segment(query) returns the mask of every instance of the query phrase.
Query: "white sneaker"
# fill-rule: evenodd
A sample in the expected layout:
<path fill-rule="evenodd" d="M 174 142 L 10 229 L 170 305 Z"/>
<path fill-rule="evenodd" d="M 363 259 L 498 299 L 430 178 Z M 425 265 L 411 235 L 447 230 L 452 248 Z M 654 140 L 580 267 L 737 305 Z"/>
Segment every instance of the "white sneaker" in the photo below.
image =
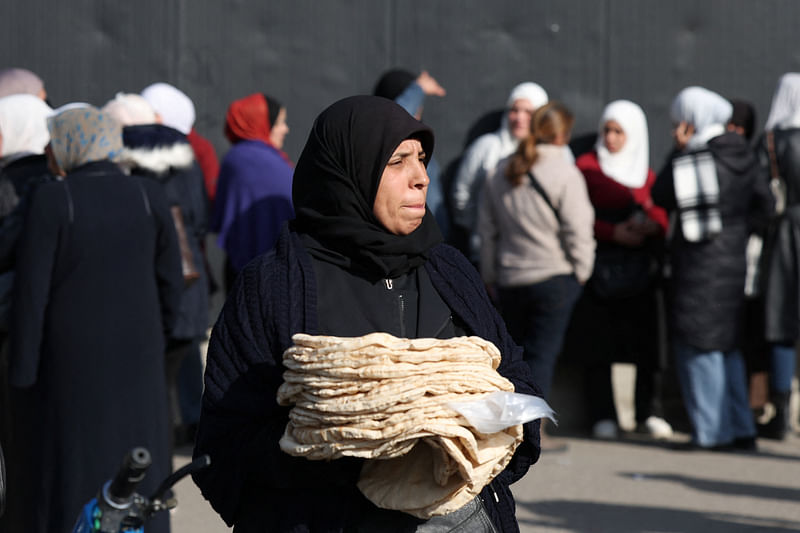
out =
<path fill-rule="evenodd" d="M 673 430 L 670 424 L 665 419 L 654 416 L 649 416 L 644 423 L 647 433 L 653 438 L 661 440 L 671 438 L 673 435 Z"/>
<path fill-rule="evenodd" d="M 610 440 L 618 438 L 618 430 L 617 423 L 610 419 L 604 419 L 595 423 L 592 430 L 593 438 Z"/>

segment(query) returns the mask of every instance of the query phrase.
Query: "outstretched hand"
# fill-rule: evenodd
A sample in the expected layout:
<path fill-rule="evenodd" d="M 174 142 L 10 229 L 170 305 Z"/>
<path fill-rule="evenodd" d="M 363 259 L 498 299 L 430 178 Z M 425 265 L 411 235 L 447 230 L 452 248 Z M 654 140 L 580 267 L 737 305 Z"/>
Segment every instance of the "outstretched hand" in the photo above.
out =
<path fill-rule="evenodd" d="M 422 88 L 423 92 L 427 95 L 433 95 L 442 97 L 446 95 L 446 90 L 426 71 L 422 71 L 416 80 L 417 84 Z"/>

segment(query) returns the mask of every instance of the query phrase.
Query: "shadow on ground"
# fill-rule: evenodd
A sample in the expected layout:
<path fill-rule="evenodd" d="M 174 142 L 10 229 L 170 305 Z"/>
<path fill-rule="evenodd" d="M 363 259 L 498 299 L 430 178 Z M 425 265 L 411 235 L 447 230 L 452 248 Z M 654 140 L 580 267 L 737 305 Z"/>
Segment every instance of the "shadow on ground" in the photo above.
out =
<path fill-rule="evenodd" d="M 518 501 L 516 506 L 533 513 L 535 517 L 520 520 L 520 527 L 545 532 L 549 527 L 565 531 L 603 533 L 607 532 L 620 533 L 639 533 L 648 531 L 669 532 L 737 533 L 748 533 L 795 532 L 800 530 L 800 520 L 769 519 L 741 514 L 732 514 L 651 507 L 634 506 L 578 501 L 550 501 L 526 502 Z"/>

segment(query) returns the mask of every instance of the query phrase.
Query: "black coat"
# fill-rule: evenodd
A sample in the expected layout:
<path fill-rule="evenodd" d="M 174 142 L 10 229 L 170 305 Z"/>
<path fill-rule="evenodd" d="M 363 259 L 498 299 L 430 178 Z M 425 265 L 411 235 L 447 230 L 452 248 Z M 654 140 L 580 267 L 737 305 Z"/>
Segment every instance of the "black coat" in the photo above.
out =
<path fill-rule="evenodd" d="M 174 327 L 170 333 L 172 339 L 197 339 L 205 336 L 208 326 L 209 288 L 204 256 L 202 248 L 207 228 L 207 203 L 202 172 L 194 157 L 194 153 L 185 135 L 175 129 L 157 124 L 124 127 L 123 134 L 125 152 L 123 156 L 133 165 L 132 174 L 153 179 L 161 185 L 169 205 L 180 207 L 188 244 L 191 250 L 194 266 L 201 276 L 183 289 Z"/>
<path fill-rule="evenodd" d="M 289 531 L 342 532 L 365 500 L 355 486 L 362 461 L 350 457 L 331 461 L 311 461 L 281 452 L 278 443 L 287 423 L 289 408 L 277 405 L 276 392 L 282 381 L 283 367 L 281 355 L 291 344 L 291 335 L 298 332 L 319 333 L 316 280 L 312 261 L 297 235 L 284 230 L 274 250 L 249 263 L 238 278 L 213 331 L 209 347 L 201 418 L 194 454 L 210 453 L 211 466 L 193 476 L 205 497 L 229 525 L 235 524 L 240 531 Z M 445 244 L 432 247 L 425 269 L 435 290 L 465 330 L 493 342 L 503 355 L 498 372 L 512 381 L 518 393 L 537 394 L 530 371 L 487 296 L 479 275 L 463 256 Z M 524 425 L 524 439 L 508 466 L 481 493 L 492 521 L 503 532 L 519 531 L 515 515 L 515 504 L 509 485 L 522 477 L 539 456 L 539 421 Z"/>
<path fill-rule="evenodd" d="M 16 246 L 21 232 L 31 193 L 38 185 L 54 179 L 48 168 L 46 157 L 42 155 L 31 155 L 16 160 L 3 167 L 0 173 L 0 218 L 2 222 L 0 226 L 0 273 L 13 268 Z"/>
<path fill-rule="evenodd" d="M 763 223 L 771 208 L 772 201 L 766 184 L 758 179 L 758 167 L 755 155 L 742 137 L 734 133 L 726 133 L 709 140 L 708 147 L 715 162 L 719 186 L 719 207 L 723 231 L 712 239 L 701 242 L 689 242 L 683 236 L 680 225 L 676 224 L 669 252 L 671 275 L 669 286 L 669 316 L 672 334 L 685 343 L 703 350 L 731 350 L 739 346 L 744 307 L 745 251 L 748 237 L 753 228 Z M 673 211 L 676 206 L 671 163 L 659 176 L 653 191 L 654 202 Z"/>
<path fill-rule="evenodd" d="M 34 193 L 19 247 L 11 332 L 10 373 L 13 433 L 7 466 L 12 485 L 8 502 L 15 521 L 11 530 L 42 533 L 70 531 L 81 508 L 117 470 L 125 453 L 134 446 L 146 446 L 154 458 L 141 492 L 148 495 L 170 470 L 171 460 L 168 451 L 167 399 L 164 369 L 164 331 L 171 326 L 182 284 L 176 237 L 163 193 L 155 183 L 124 175 L 114 163 L 103 161 L 83 165 L 61 181 L 42 184 Z M 168 516 L 162 516 L 150 531 L 167 531 Z"/>
<path fill-rule="evenodd" d="M 786 187 L 786 208 L 783 214 L 775 217 L 770 223 L 762 253 L 763 292 L 765 308 L 765 336 L 768 341 L 782 341 L 794 343 L 800 335 L 800 129 L 774 130 L 775 152 L 779 174 Z M 759 149 L 762 182 L 768 183 L 771 175 L 766 140 L 762 139 Z"/>

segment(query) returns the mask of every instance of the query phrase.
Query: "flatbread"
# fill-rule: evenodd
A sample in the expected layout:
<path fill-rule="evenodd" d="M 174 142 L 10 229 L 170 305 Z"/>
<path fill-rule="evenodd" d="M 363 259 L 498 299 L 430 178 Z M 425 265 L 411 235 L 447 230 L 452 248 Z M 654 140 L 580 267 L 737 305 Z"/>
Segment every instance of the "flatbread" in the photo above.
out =
<path fill-rule="evenodd" d="M 403 511 L 422 518 L 448 513 L 466 504 L 507 465 L 522 439 L 522 425 L 515 426 L 491 435 L 485 435 L 472 428 L 464 417 L 448 407 L 448 403 L 475 400 L 496 391 L 514 391 L 513 384 L 496 372 L 500 362 L 500 351 L 491 343 L 476 336 L 447 339 L 402 339 L 382 332 L 353 338 L 299 334 L 293 337 L 294 345 L 284 352 L 283 362 L 287 369 L 277 395 L 279 405 L 293 405 L 280 446 L 286 453 L 314 460 L 329 460 L 344 457 L 367 458 L 357 487 L 377 506 Z"/>

